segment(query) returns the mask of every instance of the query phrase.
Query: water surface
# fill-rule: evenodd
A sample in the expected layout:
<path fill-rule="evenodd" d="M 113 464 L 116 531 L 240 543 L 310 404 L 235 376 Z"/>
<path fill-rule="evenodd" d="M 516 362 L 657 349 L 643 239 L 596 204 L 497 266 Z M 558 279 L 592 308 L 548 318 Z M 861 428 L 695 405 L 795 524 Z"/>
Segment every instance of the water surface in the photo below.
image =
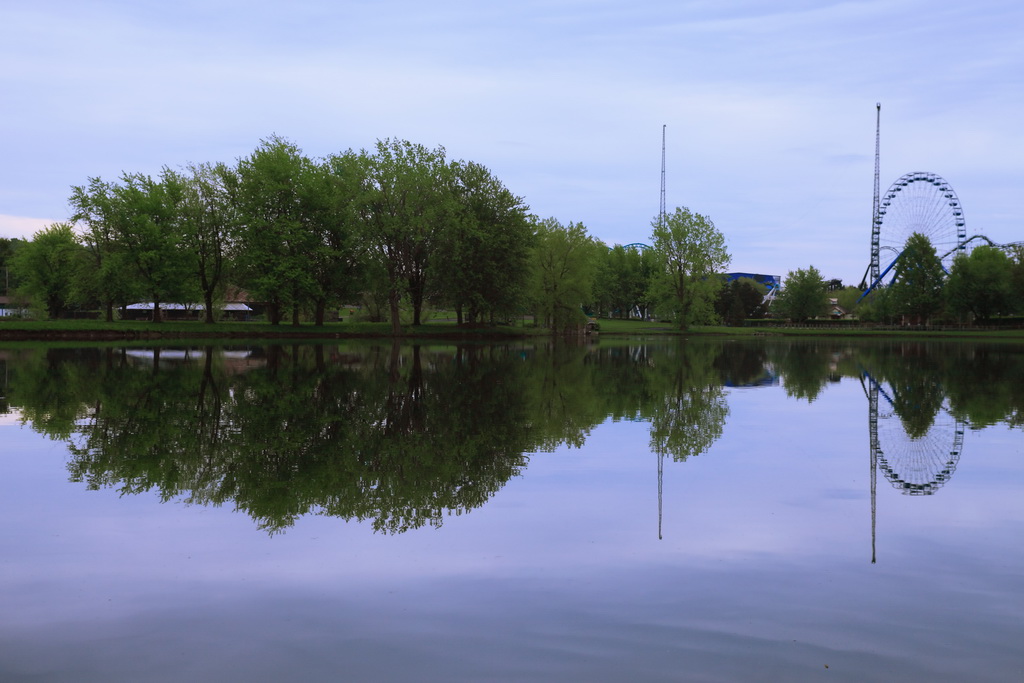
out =
<path fill-rule="evenodd" d="M 745 342 L 671 340 L 552 348 L 537 344 L 455 346 L 317 345 L 177 349 L 96 348 L 1 351 L 0 448 L 0 680 L 62 681 L 299 680 L 847 680 L 1007 681 L 1024 678 L 1024 553 L 1019 542 L 1024 514 L 1024 349 L 957 343 Z"/>

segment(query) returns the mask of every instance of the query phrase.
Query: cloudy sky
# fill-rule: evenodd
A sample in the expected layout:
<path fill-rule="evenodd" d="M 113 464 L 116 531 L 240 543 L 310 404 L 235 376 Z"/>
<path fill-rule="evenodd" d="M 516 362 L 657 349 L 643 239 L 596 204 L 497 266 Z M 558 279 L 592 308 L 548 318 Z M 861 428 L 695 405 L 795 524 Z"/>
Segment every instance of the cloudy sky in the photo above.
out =
<path fill-rule="evenodd" d="M 593 235 L 609 243 L 648 241 L 651 219 L 658 212 L 663 124 L 667 129 L 667 206 L 685 206 L 711 217 L 728 240 L 734 270 L 779 274 L 813 264 L 827 276 L 857 284 L 869 262 L 876 102 L 882 102 L 881 190 L 906 172 L 929 171 L 945 177 L 961 200 L 969 234 L 983 233 L 997 242 L 1024 241 L 1024 6 L 1017 0 L 868 0 L 841 2 L 822 0 L 632 0 L 409 1 L 405 0 L 297 0 L 281 3 L 228 0 L 38 0 L 0 3 L 0 236 L 25 236 L 68 215 L 69 189 L 94 175 L 113 180 L 124 171 L 149 173 L 194 162 L 237 160 L 273 133 L 288 138 L 312 156 L 368 147 L 388 136 L 446 148 L 448 156 L 484 163 L 540 216 L 583 222 Z"/>

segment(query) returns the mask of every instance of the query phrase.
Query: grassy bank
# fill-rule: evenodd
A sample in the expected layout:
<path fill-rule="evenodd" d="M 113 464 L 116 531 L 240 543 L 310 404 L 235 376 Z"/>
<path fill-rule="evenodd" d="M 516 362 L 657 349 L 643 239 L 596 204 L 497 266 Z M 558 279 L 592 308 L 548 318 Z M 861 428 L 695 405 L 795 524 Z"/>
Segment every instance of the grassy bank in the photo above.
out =
<path fill-rule="evenodd" d="M 61 340 L 109 341 L 115 340 L 182 339 L 208 339 L 212 340 L 258 338 L 301 339 L 328 339 L 352 337 L 394 337 L 390 323 L 351 322 L 326 323 L 322 327 L 307 323 L 298 326 L 252 322 L 220 322 L 212 324 L 192 321 L 168 321 L 159 323 L 136 321 L 117 321 L 110 323 L 93 320 L 60 320 L 38 321 L 4 320 L 0 322 L 0 341 Z M 431 337 L 481 339 L 542 334 L 537 328 L 503 326 L 474 328 L 458 327 L 450 322 L 442 320 L 418 326 L 404 325 L 399 337 L 426 338 Z"/>
<path fill-rule="evenodd" d="M 159 323 L 132 321 L 60 320 L 42 321 L 0 320 L 0 342 L 33 341 L 121 341 L 174 339 L 211 340 L 266 338 L 279 339 L 392 338 L 391 323 L 349 322 L 328 323 L 322 326 L 259 323 L 255 322 L 221 322 L 212 324 L 190 321 L 171 321 Z M 788 327 L 759 328 L 751 327 L 694 326 L 684 332 L 672 323 L 601 319 L 600 336 L 723 335 L 733 337 L 890 337 L 993 338 L 1024 341 L 1024 330 L 879 330 L 866 327 L 826 328 Z M 436 319 L 420 326 L 404 325 L 399 338 L 415 339 L 491 340 L 505 338 L 546 336 L 547 330 L 520 323 L 516 325 L 472 328 L 456 326 L 451 319 Z"/>
<path fill-rule="evenodd" d="M 1016 329 L 976 330 L 968 328 L 960 330 L 921 330 L 877 329 L 868 326 L 820 327 L 805 326 L 773 327 L 694 326 L 683 332 L 674 324 L 628 320 L 605 320 L 600 321 L 600 331 L 602 335 L 634 334 L 639 335 L 656 334 L 660 335 L 669 334 L 690 336 L 711 335 L 723 335 L 733 337 L 775 337 L 779 336 L 810 337 L 893 337 L 1002 338 L 1024 341 L 1024 330 Z"/>

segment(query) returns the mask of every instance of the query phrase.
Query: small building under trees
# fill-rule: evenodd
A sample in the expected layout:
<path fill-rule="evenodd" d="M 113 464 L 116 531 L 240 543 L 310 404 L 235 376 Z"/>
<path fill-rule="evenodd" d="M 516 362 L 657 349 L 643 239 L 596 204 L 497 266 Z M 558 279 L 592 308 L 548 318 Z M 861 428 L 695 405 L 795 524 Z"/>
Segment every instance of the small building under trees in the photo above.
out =
<path fill-rule="evenodd" d="M 201 317 L 205 310 L 205 304 L 160 303 L 161 318 L 168 320 L 193 320 Z M 228 302 L 219 305 L 218 310 L 222 319 L 239 320 L 248 320 L 253 313 L 253 309 L 246 304 L 237 302 Z M 153 302 L 140 302 L 127 305 L 123 310 L 123 318 L 133 320 L 153 320 L 154 306 Z"/>

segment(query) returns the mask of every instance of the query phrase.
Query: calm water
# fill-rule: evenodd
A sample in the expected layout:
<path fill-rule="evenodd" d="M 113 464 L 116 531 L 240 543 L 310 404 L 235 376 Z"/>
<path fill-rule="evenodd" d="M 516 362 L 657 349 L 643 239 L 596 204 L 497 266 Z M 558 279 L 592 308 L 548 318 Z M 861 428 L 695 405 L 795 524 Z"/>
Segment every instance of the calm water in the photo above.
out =
<path fill-rule="evenodd" d="M 469 346 L 306 345 L 233 348 L 0 350 L 0 681 L 739 681 L 1017 681 L 1024 672 L 1024 347 L 946 343 L 604 341 L 595 346 L 550 349 L 541 345 Z"/>

